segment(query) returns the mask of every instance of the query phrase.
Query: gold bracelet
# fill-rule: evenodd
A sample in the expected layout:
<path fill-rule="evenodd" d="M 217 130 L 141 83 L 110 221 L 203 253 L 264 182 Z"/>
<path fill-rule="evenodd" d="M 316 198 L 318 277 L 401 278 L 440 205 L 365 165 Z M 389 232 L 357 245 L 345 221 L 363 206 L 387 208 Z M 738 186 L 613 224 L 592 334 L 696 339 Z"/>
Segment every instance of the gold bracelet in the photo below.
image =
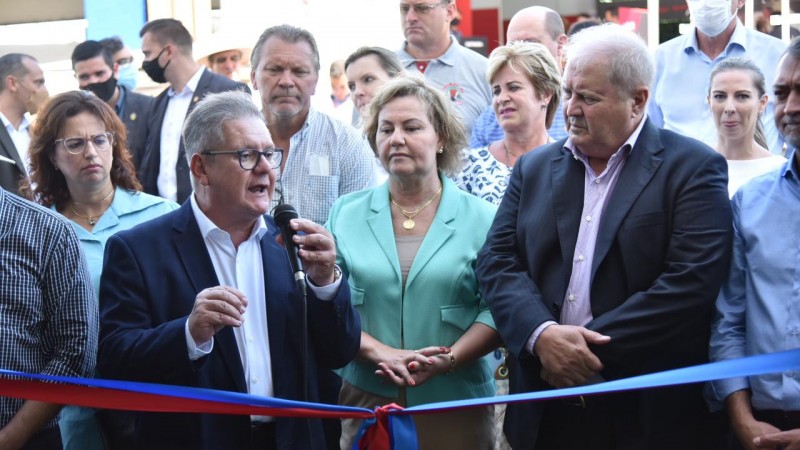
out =
<path fill-rule="evenodd" d="M 445 373 L 447 374 L 451 374 L 455 371 L 456 361 L 455 357 L 452 351 L 451 350 L 448 354 L 450 362 L 449 371 Z"/>

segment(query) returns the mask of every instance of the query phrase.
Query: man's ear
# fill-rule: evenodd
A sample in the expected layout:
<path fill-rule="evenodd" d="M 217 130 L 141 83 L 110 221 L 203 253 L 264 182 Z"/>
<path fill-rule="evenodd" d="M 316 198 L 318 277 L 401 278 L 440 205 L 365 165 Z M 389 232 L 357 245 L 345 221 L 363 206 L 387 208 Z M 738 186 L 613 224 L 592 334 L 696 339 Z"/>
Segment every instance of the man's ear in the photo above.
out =
<path fill-rule="evenodd" d="M 635 92 L 633 96 L 633 113 L 634 117 L 640 116 L 644 113 L 649 96 L 649 88 L 646 86 L 640 86 Z"/>
<path fill-rule="evenodd" d="M 198 153 L 194 153 L 190 161 L 190 173 L 195 179 L 199 185 L 205 186 L 209 186 L 209 181 L 207 171 L 207 165 L 208 161 L 205 159 Z"/>

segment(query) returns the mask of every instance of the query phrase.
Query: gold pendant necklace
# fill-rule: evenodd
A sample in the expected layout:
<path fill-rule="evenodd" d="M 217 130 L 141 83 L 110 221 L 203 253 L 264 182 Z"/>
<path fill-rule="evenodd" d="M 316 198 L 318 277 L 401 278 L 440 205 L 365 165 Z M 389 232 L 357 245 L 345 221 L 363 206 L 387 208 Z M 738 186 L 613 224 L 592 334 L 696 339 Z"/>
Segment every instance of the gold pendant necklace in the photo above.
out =
<path fill-rule="evenodd" d="M 407 211 L 404 209 L 390 197 L 391 203 L 397 207 L 405 218 L 402 224 L 403 228 L 407 230 L 411 230 L 415 228 L 416 224 L 413 219 L 422 211 L 430 205 L 439 195 L 442 191 L 442 185 L 440 182 L 437 192 L 427 201 L 423 205 L 412 211 Z"/>
<path fill-rule="evenodd" d="M 104 213 L 108 208 L 107 207 L 100 213 L 96 216 L 90 215 L 92 214 L 87 215 L 83 215 L 77 212 L 75 209 L 73 204 L 81 204 L 73 199 L 72 204 L 70 204 L 70 208 L 75 215 L 86 220 L 90 226 L 94 226 L 97 222 L 97 221 Z M 101 200 L 101 204 L 110 198 L 116 190 L 112 188 L 111 192 L 105 197 Z"/>

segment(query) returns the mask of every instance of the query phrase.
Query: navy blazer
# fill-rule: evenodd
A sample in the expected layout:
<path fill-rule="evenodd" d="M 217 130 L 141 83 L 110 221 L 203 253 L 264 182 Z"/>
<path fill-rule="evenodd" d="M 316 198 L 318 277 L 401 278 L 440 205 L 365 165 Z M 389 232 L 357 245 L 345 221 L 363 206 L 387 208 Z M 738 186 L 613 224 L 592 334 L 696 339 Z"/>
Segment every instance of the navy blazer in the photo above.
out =
<path fill-rule="evenodd" d="M 590 347 L 604 364 L 603 377 L 609 380 L 707 362 L 711 310 L 729 264 L 732 229 L 730 204 L 727 195 L 727 166 L 723 157 L 705 144 L 669 131 L 658 129 L 648 119 L 619 176 L 601 220 L 591 271 L 591 307 L 593 319 L 586 327 L 611 337 L 610 344 Z M 525 350 L 525 343 L 538 326 L 549 319 L 558 322 L 571 273 L 584 199 L 585 165 L 565 149 L 563 140 L 524 155 L 517 163 L 485 245 L 478 256 L 477 274 L 485 298 L 490 307 L 498 329 L 513 356 L 509 356 L 511 394 L 550 388 L 540 377 L 541 363 Z M 679 427 L 702 425 L 705 408 L 697 385 L 664 396 L 657 390 L 641 391 L 637 400 L 644 423 L 637 448 L 703 448 Z M 509 404 L 506 419 L 506 435 L 513 449 L 531 449 L 536 441 L 541 403 Z M 637 425 L 630 424 L 633 436 Z"/>
<path fill-rule="evenodd" d="M 127 131 L 127 147 L 133 159 L 134 166 L 138 169 L 145 151 L 148 135 L 148 123 L 152 108 L 154 98 L 150 96 L 141 94 L 131 91 L 123 85 L 118 85 L 120 89 L 125 92 L 125 98 L 122 116 L 120 118 L 125 126 Z"/>
<path fill-rule="evenodd" d="M 247 393 L 242 365 L 232 328 L 225 328 L 217 332 L 212 353 L 194 362 L 189 360 L 184 328 L 198 292 L 220 284 L 188 200 L 180 209 L 112 236 L 107 243 L 100 292 L 101 325 L 98 358 L 98 373 L 101 377 L 226 390 Z M 261 240 L 267 305 L 267 316 L 274 391 L 276 398 L 302 400 L 302 301 L 295 285 L 285 249 L 274 242 L 278 231 L 271 218 L 266 217 L 269 230 Z M 136 449 L 242 449 L 249 438 L 250 416 L 203 414 L 137 413 L 136 428 Z M 318 368 L 336 368 L 344 366 L 355 356 L 360 344 L 360 319 L 350 303 L 350 287 L 344 279 L 336 297 L 333 301 L 320 301 L 309 289 L 308 316 L 309 374 L 315 374 Z M 277 419 L 278 449 L 312 449 L 325 448 L 320 420 Z M 318 401 L 316 383 L 309 383 L 309 401 Z"/>
<path fill-rule="evenodd" d="M 0 161 L 0 187 L 19 196 L 19 183 L 27 174 L 25 167 L 8 132 L 5 127 L 0 122 L 0 156 L 14 161 L 14 164 L 7 161 Z"/>
<path fill-rule="evenodd" d="M 170 97 L 167 94 L 169 87 L 156 97 L 153 104 L 148 124 L 147 144 L 144 154 L 139 160 L 138 177 L 143 187 L 144 192 L 154 195 L 158 195 L 157 181 L 160 168 L 161 134 L 163 120 Z M 232 80 L 206 69 L 201 76 L 187 112 L 187 116 L 202 99 L 208 94 L 236 90 L 241 90 L 250 94 L 249 86 Z M 175 169 L 177 173 L 177 202 L 182 204 L 192 192 L 189 169 L 185 154 L 185 146 L 182 138 L 179 145 L 179 153 Z"/>

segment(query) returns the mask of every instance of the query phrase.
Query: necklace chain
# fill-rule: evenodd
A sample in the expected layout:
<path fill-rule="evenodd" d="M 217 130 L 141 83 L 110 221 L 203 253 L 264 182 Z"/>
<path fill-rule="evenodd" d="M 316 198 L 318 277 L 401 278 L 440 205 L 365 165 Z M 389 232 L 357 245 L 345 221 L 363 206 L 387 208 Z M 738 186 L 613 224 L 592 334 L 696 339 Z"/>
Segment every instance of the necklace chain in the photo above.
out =
<path fill-rule="evenodd" d="M 440 182 L 437 192 L 428 200 L 421 206 L 412 211 L 408 211 L 402 208 L 395 200 L 390 197 L 391 203 L 397 207 L 405 218 L 406 220 L 403 221 L 403 225 L 404 229 L 409 230 L 413 229 L 416 224 L 413 219 L 418 215 L 434 201 L 439 195 L 442 191 L 442 185 Z"/>
<path fill-rule="evenodd" d="M 70 208 L 75 215 L 81 218 L 86 219 L 90 226 L 94 226 L 99 218 L 101 217 L 108 208 L 108 206 L 104 208 L 102 212 L 95 216 L 90 214 L 86 215 L 81 214 L 76 211 L 73 204 L 83 204 L 72 199 L 72 204 L 70 204 Z M 111 192 L 103 198 L 100 202 L 101 204 L 110 198 L 111 198 L 115 191 L 116 190 L 112 188 Z"/>
<path fill-rule="evenodd" d="M 513 156 L 517 159 L 520 155 L 514 153 L 510 151 L 504 139 L 502 142 L 505 151 L 506 159 L 510 164 L 511 160 L 511 156 Z"/>

